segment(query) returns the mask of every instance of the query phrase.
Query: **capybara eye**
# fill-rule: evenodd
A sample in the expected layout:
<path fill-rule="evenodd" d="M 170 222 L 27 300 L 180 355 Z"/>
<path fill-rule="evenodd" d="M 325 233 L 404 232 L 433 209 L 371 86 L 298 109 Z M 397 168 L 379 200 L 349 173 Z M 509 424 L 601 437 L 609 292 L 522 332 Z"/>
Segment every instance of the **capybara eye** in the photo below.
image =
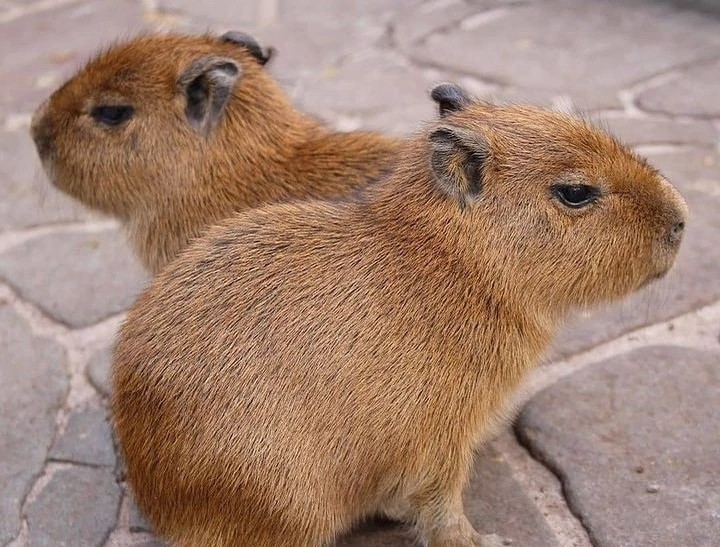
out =
<path fill-rule="evenodd" d="M 552 187 L 552 192 L 557 199 L 566 206 L 572 208 L 580 208 L 588 205 L 597 199 L 600 193 L 598 189 L 592 186 L 579 184 L 557 184 Z"/>
<path fill-rule="evenodd" d="M 94 120 L 100 123 L 110 126 L 116 126 L 121 124 L 131 118 L 135 110 L 131 106 L 121 105 L 103 105 L 92 108 L 91 115 Z"/>

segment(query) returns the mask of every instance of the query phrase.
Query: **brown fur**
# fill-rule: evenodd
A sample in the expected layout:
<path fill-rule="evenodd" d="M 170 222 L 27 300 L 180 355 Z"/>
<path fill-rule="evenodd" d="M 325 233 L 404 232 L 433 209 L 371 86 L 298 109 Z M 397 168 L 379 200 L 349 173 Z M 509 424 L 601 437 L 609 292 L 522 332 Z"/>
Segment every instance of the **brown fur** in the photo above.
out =
<path fill-rule="evenodd" d="M 381 177 L 390 170 L 399 142 L 374 133 L 335 133 L 293 107 L 278 85 L 246 49 L 211 36 L 169 36 L 143 37 L 111 48 L 97 57 L 55 93 L 35 114 L 32 129 L 46 170 L 55 185 L 88 206 L 117 217 L 128 227 L 132 244 L 141 261 L 149 269 L 156 272 L 208 226 L 231 215 L 235 211 L 278 200 L 313 197 L 337 198 Z M 209 56 L 227 57 L 239 64 L 241 73 L 220 124 L 207 136 L 190 126 L 185 114 L 186 98 L 177 84 L 181 73 L 193 62 Z M 135 117 L 122 126 L 109 128 L 97 123 L 89 114 L 95 105 L 120 103 L 135 106 Z"/>
<path fill-rule="evenodd" d="M 131 311 L 119 337 L 114 364 L 113 418 L 137 501 L 160 533 L 181 545 L 274 547 L 324 545 L 368 515 L 383 513 L 414 523 L 422 539 L 432 546 L 476 546 L 479 537 L 464 516 L 461 499 L 473 453 L 513 391 L 540 356 L 565 315 L 574 308 L 619 298 L 670 269 L 680 240 L 669 235 L 684 222 L 685 204 L 675 190 L 652 168 L 608 136 L 578 120 L 533 108 L 492 106 L 476 102 L 435 123 L 406 145 L 395 173 L 352 200 L 269 205 L 234 216 L 212 230 L 159 275 Z M 560 204 L 550 191 L 551 185 L 569 179 L 601 187 L 604 195 L 590 207 L 574 211 Z M 462 136 L 466 150 L 435 142 L 438 128 Z"/>

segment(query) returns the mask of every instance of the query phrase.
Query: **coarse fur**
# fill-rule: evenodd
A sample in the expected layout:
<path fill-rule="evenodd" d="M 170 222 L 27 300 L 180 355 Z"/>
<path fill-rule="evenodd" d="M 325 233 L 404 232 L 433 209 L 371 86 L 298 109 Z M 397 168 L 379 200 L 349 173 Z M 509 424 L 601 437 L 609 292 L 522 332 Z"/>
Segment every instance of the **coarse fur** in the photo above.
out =
<path fill-rule="evenodd" d="M 479 536 L 464 516 L 461 497 L 474 453 L 509 397 L 540 356 L 569 310 L 617 299 L 667 272 L 676 256 L 687 211 L 681 197 L 657 171 L 607 135 L 582 121 L 536 108 L 472 103 L 452 108 L 405 145 L 393 175 L 348 200 L 272 204 L 233 216 L 207 233 L 161 273 L 133 307 L 120 334 L 114 360 L 112 408 L 116 430 L 136 500 L 160 534 L 183 546 L 316 546 L 328 544 L 366 516 L 382 513 L 414 524 L 422 541 L 433 547 L 479 545 Z M 554 194 L 555 184 L 589 184 L 601 194 L 582 209 L 565 206 Z"/>
<path fill-rule="evenodd" d="M 399 144 L 397 140 L 370 132 L 333 132 L 314 119 L 298 111 L 263 67 L 267 59 L 252 39 L 237 32 L 219 36 L 150 35 L 111 47 L 93 60 L 53 94 L 36 112 L 31 126 L 40 157 L 53 184 L 89 207 L 118 217 L 128 229 L 131 243 L 142 263 L 152 272 L 156 272 L 209 226 L 239 210 L 274 201 L 313 197 L 338 198 L 390 172 Z M 93 119 L 93 108 L 104 105 L 122 105 L 134 108 L 131 119 L 110 127 Z M 204 108 L 199 114 L 192 110 L 193 99 Z"/>

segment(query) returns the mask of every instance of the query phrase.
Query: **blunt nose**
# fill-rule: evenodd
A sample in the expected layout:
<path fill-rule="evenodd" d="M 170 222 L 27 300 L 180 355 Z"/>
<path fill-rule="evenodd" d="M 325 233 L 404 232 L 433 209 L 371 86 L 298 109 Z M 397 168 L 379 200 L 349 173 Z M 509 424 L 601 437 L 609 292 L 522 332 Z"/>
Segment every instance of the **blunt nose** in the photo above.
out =
<path fill-rule="evenodd" d="M 48 101 L 44 101 L 38 108 L 32 116 L 30 129 L 32 137 L 36 145 L 38 152 L 41 157 L 45 157 L 51 152 L 52 148 L 53 135 L 50 122 L 47 115 L 48 105 Z"/>
<path fill-rule="evenodd" d="M 670 230 L 669 235 L 669 240 L 671 244 L 675 245 L 679 244 L 682 239 L 685 227 L 685 223 L 683 219 L 674 223 Z"/>

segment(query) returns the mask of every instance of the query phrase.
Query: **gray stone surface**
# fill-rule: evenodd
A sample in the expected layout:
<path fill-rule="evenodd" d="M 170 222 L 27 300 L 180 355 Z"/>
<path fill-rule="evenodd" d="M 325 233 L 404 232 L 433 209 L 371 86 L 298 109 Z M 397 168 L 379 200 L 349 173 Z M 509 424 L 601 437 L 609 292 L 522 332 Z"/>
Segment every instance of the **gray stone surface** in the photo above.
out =
<path fill-rule="evenodd" d="M 678 73 L 674 79 L 662 85 L 649 89 L 641 94 L 638 99 L 640 106 L 649 111 L 704 117 L 720 117 L 720 102 L 718 98 L 720 94 L 720 60 L 716 59 L 711 62 L 699 64 L 682 73 Z"/>
<path fill-rule="evenodd" d="M 129 506 L 129 529 L 134 532 L 148 532 L 152 530 L 152 527 L 135 502 L 130 495 Z"/>
<path fill-rule="evenodd" d="M 15 287 L 23 297 L 31 301 L 54 318 L 73 327 L 86 326 L 123 311 L 131 304 L 146 282 L 147 277 L 130 251 L 123 235 L 114 230 L 106 230 L 98 233 L 59 233 L 36 238 L 9 250 L 0 256 L 0 276 Z"/>
<path fill-rule="evenodd" d="M 80 220 L 89 216 L 83 208 L 61 193 L 49 184 L 43 172 L 27 129 L 23 127 L 11 132 L 0 132 L 0 229 L 19 228 L 59 222 Z"/>
<path fill-rule="evenodd" d="M 592 116 L 589 118 L 604 126 L 624 143 L 632 146 L 639 145 L 676 144 L 681 145 L 694 144 L 712 146 L 718 140 L 718 133 L 711 122 L 703 120 L 684 121 L 660 119 L 621 117 L 612 117 Z"/>
<path fill-rule="evenodd" d="M 92 406 L 80 411 L 72 413 L 63 434 L 55 440 L 49 454 L 51 459 L 93 465 L 114 467 L 115 463 L 115 457 L 107 409 L 101 406 Z"/>
<path fill-rule="evenodd" d="M 646 348 L 600 363 L 562 380 L 535 397 L 522 412 L 517 428 L 524 442 L 561 477 L 571 506 L 583 521 L 596 545 L 714 545 L 720 534 L 720 351 L 704 352 L 678 347 L 657 346 Z"/>
<path fill-rule="evenodd" d="M 429 90 L 438 79 L 412 67 L 400 55 L 374 50 L 353 56 L 337 66 L 306 79 L 301 89 L 302 93 L 298 101 L 300 107 L 334 121 L 343 116 L 357 119 L 357 128 L 379 130 L 397 134 L 405 134 L 419 128 L 422 120 L 430 119 L 436 116 L 436 105 L 429 97 Z M 369 89 L 363 83 L 373 81 L 373 89 Z"/>
<path fill-rule="evenodd" d="M 618 104 L 617 91 L 677 65 L 694 62 L 718 54 L 720 50 L 720 37 L 714 21 L 692 12 L 677 10 L 661 3 L 639 2 L 595 2 L 570 0 L 554 1 L 510 4 L 492 13 L 464 19 L 461 24 L 437 32 L 415 44 L 412 50 L 413 58 L 468 73 L 508 86 L 537 89 L 549 95 L 571 95 L 582 108 L 614 106 Z"/>
<path fill-rule="evenodd" d="M 66 78 L 73 74 L 78 67 L 97 51 L 99 45 L 120 37 L 139 32 L 148 27 L 143 20 L 142 3 L 135 0 L 83 0 L 53 9 L 39 11 L 31 16 L 22 17 L 0 26 L 3 38 L 3 48 L 7 48 L 8 54 L 0 54 L 0 80 L 3 84 L 0 94 L 0 119 L 11 113 L 30 113 Z"/>
<path fill-rule="evenodd" d="M 27 509 L 28 535 L 28 545 L 34 547 L 65 546 L 69 547 L 102 545 L 117 521 L 121 492 L 111 468 L 104 467 L 100 468 L 81 466 L 72 466 L 56 470 L 48 483 Z"/>
<path fill-rule="evenodd" d="M 5 303 L 0 300 L 0 455 L 0 543 L 4 545 L 18 533 L 20 526 L 20 514 L 22 501 L 30 490 L 35 477 L 41 471 L 55 431 L 55 416 L 63 400 L 68 387 L 64 350 L 53 341 L 34 335 L 24 321 Z"/>
<path fill-rule="evenodd" d="M 110 394 L 111 384 L 112 351 L 112 347 L 108 346 L 97 351 L 93 354 L 89 361 L 86 369 L 86 373 L 90 382 L 102 395 L 107 396 Z"/>

